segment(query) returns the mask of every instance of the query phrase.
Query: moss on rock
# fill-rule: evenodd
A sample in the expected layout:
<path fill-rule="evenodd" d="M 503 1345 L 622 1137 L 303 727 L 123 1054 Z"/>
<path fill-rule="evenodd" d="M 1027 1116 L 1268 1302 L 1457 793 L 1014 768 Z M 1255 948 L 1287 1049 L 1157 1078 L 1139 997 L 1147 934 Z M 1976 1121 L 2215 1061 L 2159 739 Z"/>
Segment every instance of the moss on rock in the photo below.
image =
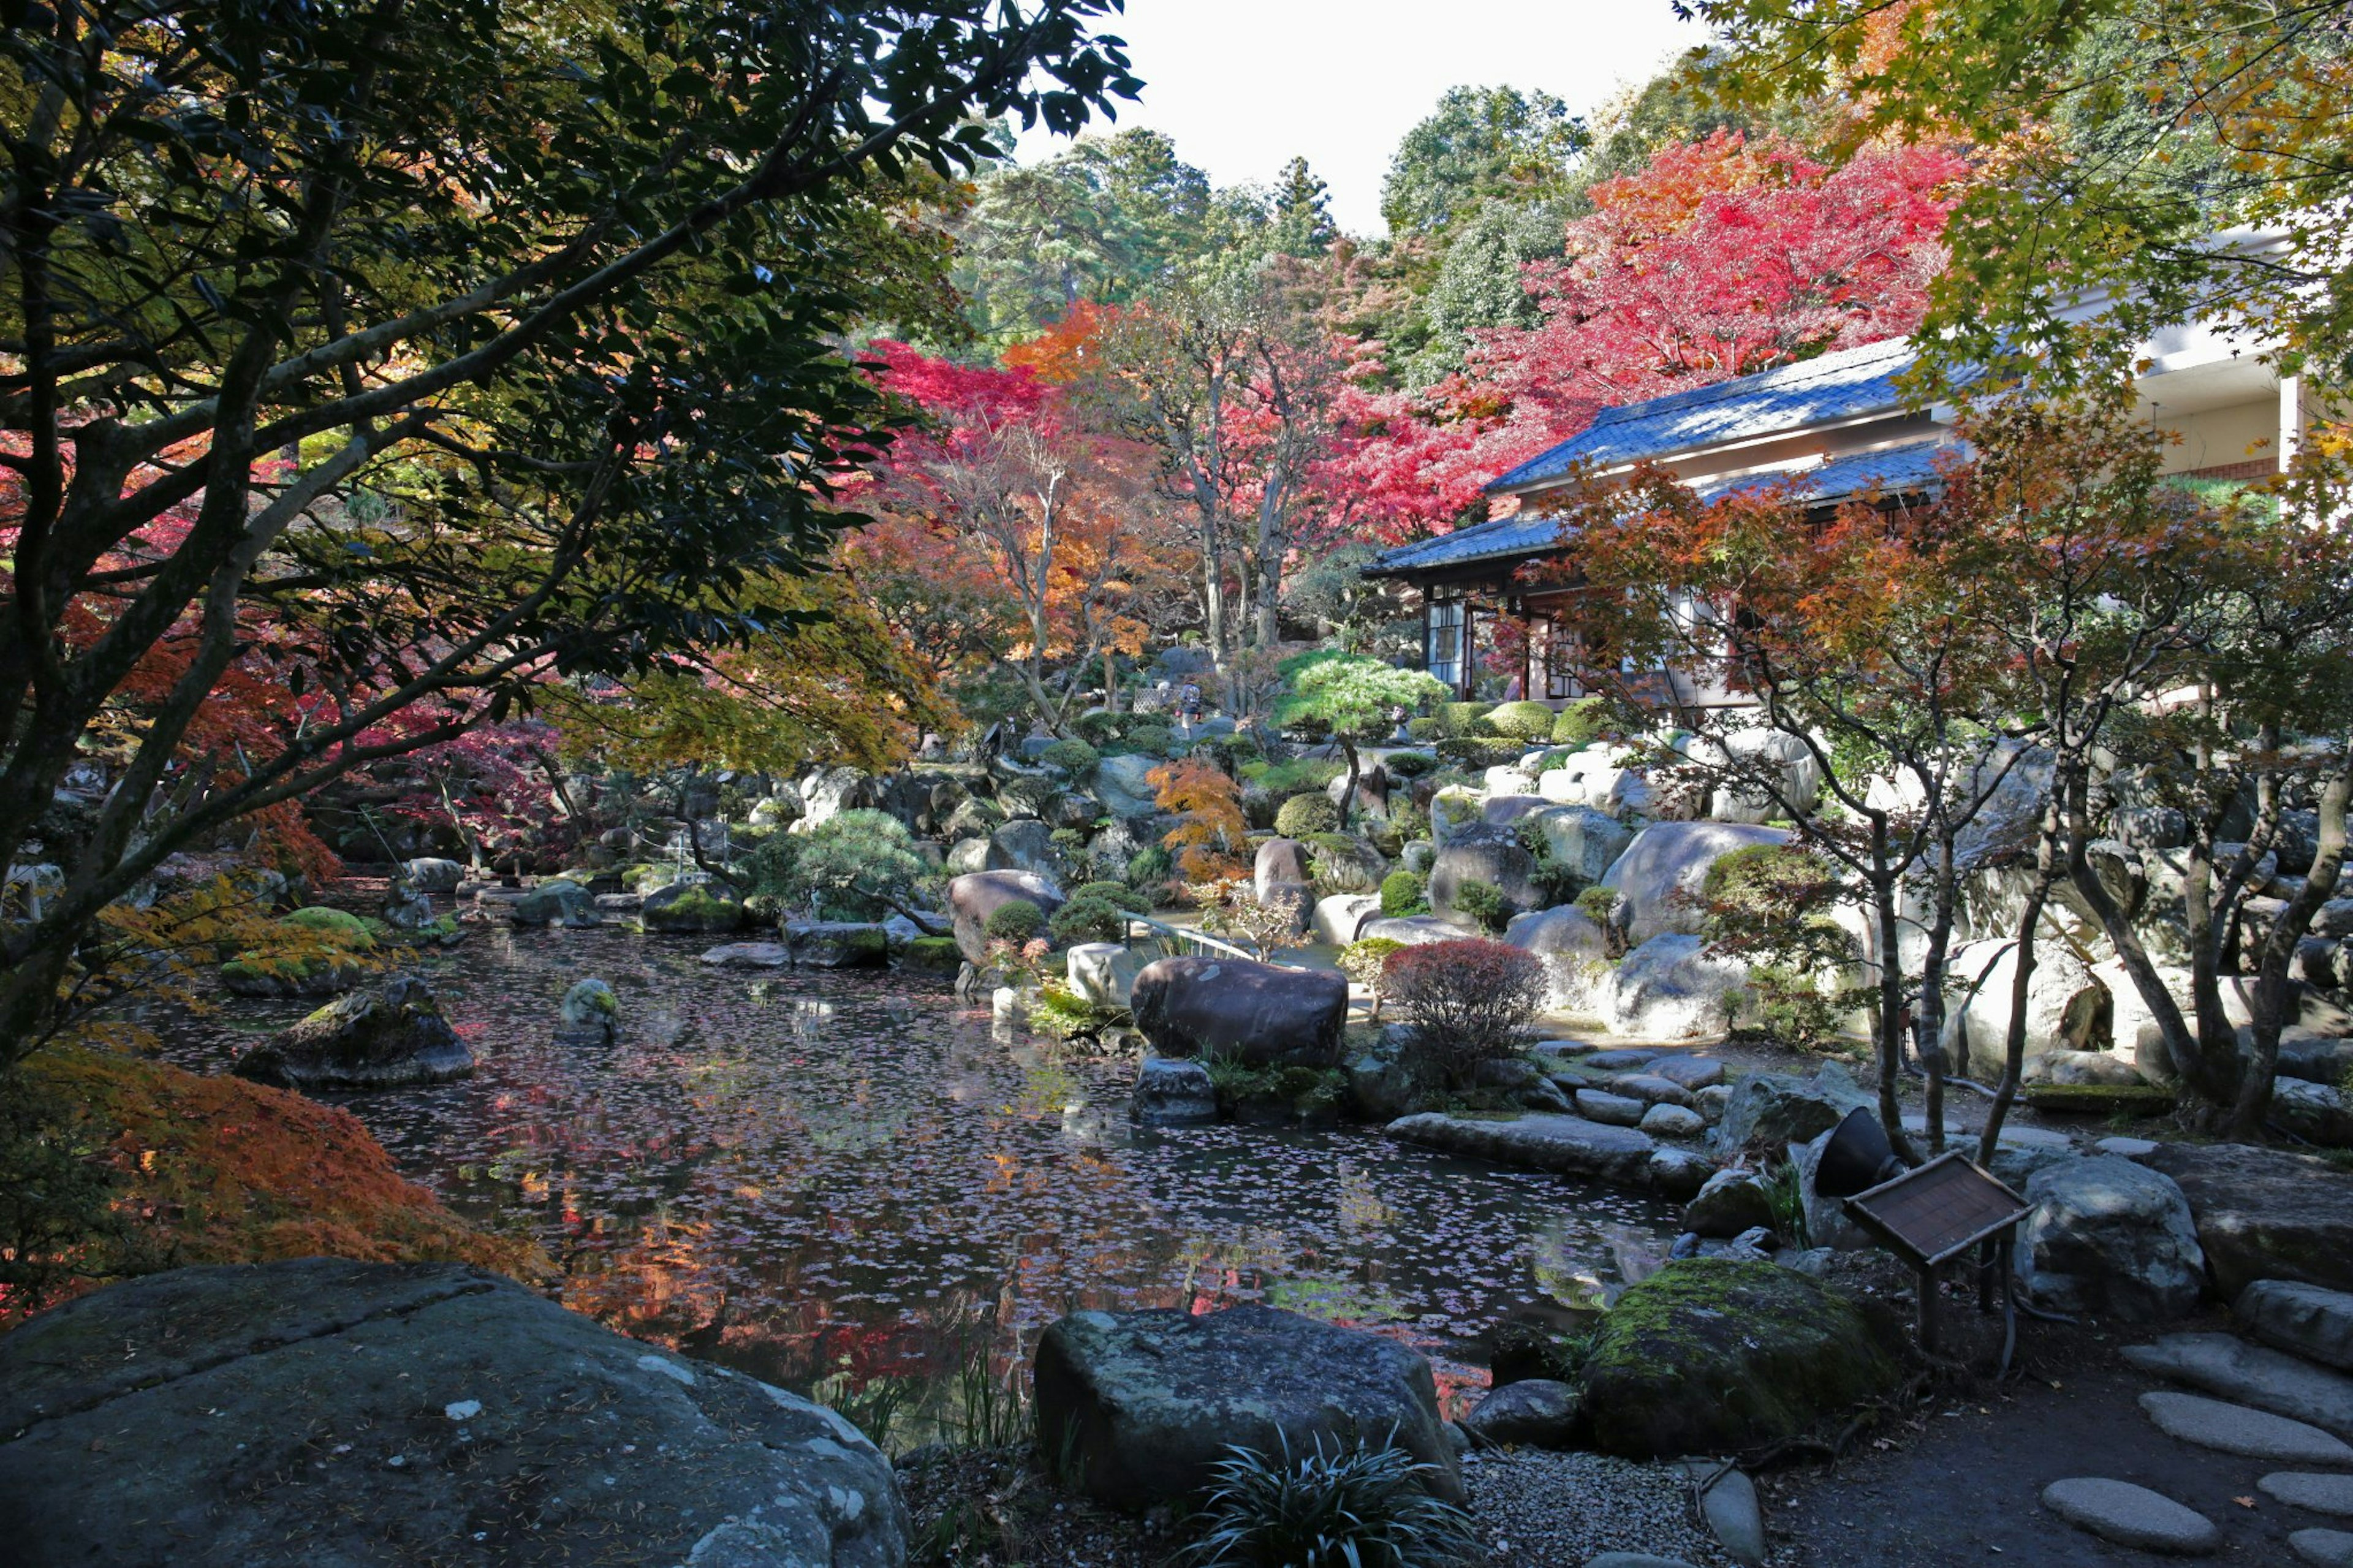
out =
<path fill-rule="evenodd" d="M 1805 1276 L 1767 1262 L 1723 1258 L 1677 1260 L 1626 1291 L 1603 1320 L 1580 1377 L 1591 1442 L 1603 1451 L 1643 1458 L 1736 1451 L 1789 1437 L 1893 1387 L 1900 1378 L 1896 1332 L 1846 1297 Z"/>

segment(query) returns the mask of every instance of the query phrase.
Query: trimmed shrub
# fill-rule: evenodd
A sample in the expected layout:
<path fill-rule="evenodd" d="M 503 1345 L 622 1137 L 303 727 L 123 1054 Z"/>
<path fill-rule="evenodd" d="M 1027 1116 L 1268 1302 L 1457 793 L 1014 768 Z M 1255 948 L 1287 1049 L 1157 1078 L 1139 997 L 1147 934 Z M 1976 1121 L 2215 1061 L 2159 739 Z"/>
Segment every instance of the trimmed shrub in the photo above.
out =
<path fill-rule="evenodd" d="M 1506 766 L 1518 763 L 1528 748 L 1520 741 L 1491 737 L 1457 737 L 1440 741 L 1436 751 L 1442 761 L 1470 770 L 1477 771 L 1494 766 Z"/>
<path fill-rule="evenodd" d="M 1048 931 L 1056 947 L 1067 947 L 1082 942 L 1116 942 L 1125 934 L 1125 916 L 1146 911 L 1145 900 L 1120 882 L 1096 881 L 1079 886 L 1047 922 Z"/>
<path fill-rule="evenodd" d="M 1213 1470 L 1214 1485 L 1200 1510 L 1207 1532 L 1181 1556 L 1186 1568 L 1431 1568 L 1474 1560 L 1482 1548 L 1470 1516 L 1462 1508 L 1432 1495 L 1423 1481 L 1427 1468 L 1399 1448 L 1350 1445 L 1318 1435 L 1312 1454 L 1293 1458 L 1285 1440 L 1273 1456 L 1237 1447 Z"/>
<path fill-rule="evenodd" d="M 1036 905 L 1025 901 L 1017 900 L 1007 902 L 989 913 L 984 923 L 984 933 L 990 942 L 1005 942 L 1018 946 L 1036 936 L 1045 922 L 1045 917 Z"/>
<path fill-rule="evenodd" d="M 1391 779 L 1409 780 L 1434 772 L 1440 765 L 1438 758 L 1430 752 L 1408 751 L 1391 753 L 1383 760 L 1381 766 Z"/>
<path fill-rule="evenodd" d="M 1389 826 L 1401 844 L 1429 838 L 1432 833 L 1428 811 L 1408 799 L 1397 798 L 1392 800 L 1389 814 Z"/>
<path fill-rule="evenodd" d="M 1546 994 L 1546 975 L 1536 955 L 1501 942 L 1470 938 L 1406 948 L 1388 958 L 1386 992 L 1406 1014 L 1414 1052 L 1451 1088 L 1466 1088 L 1482 1063 L 1514 1055 L 1520 1047 L 1519 1030 L 1536 1016 Z"/>
<path fill-rule="evenodd" d="M 1054 742 L 1044 749 L 1039 759 L 1047 765 L 1061 771 L 1074 779 L 1083 779 L 1093 773 L 1100 760 L 1096 748 L 1082 740 L 1065 739 Z"/>
<path fill-rule="evenodd" d="M 1487 722 L 1496 733 L 1511 738 L 1541 743 L 1550 739 L 1556 721 L 1554 710 L 1545 702 L 1532 699 L 1501 704 L 1487 713 Z"/>
<path fill-rule="evenodd" d="M 1317 834 L 1335 831 L 1340 826 L 1339 809 L 1322 793 L 1296 794 L 1284 800 L 1275 815 L 1274 832 L 1284 837 L 1304 839 Z"/>
<path fill-rule="evenodd" d="M 1457 911 L 1475 921 L 1485 931 L 1499 933 L 1506 928 L 1514 910 L 1514 906 L 1496 887 L 1482 880 L 1470 879 L 1460 884 L 1454 895 L 1454 907 Z"/>
<path fill-rule="evenodd" d="M 1408 735 L 1415 741 L 1428 743 L 1445 738 L 1447 733 L 1444 720 L 1434 716 L 1410 718 L 1406 727 Z"/>
<path fill-rule="evenodd" d="M 1375 937 L 1363 939 L 1344 946 L 1337 956 L 1338 966 L 1352 982 L 1368 991 L 1372 997 L 1371 1017 L 1377 1021 L 1388 989 L 1387 963 L 1392 954 L 1404 950 L 1405 944 L 1391 939 Z"/>
<path fill-rule="evenodd" d="M 375 939 L 364 920 L 348 912 L 326 907 L 313 906 L 296 910 L 284 916 L 278 924 L 316 933 L 339 945 L 361 952 L 372 950 L 376 944 Z"/>
<path fill-rule="evenodd" d="M 1495 731 L 1488 724 L 1487 716 L 1492 704 L 1472 701 L 1442 703 L 1438 712 L 1445 733 L 1450 739 L 1495 735 Z"/>
<path fill-rule="evenodd" d="M 1288 762 L 1267 765 L 1255 771 L 1250 781 L 1278 797 L 1323 790 L 1333 781 L 1343 776 L 1346 770 L 1345 764 L 1335 760 L 1322 758 L 1299 758 Z"/>
<path fill-rule="evenodd" d="M 1093 710 L 1082 714 L 1071 726 L 1079 740 L 1100 748 L 1116 740 L 1122 729 L 1124 716 L 1101 710 Z"/>
<path fill-rule="evenodd" d="M 1388 918 L 1404 918 L 1429 912 L 1426 878 L 1417 872 L 1400 868 L 1388 873 L 1380 886 L 1382 915 Z"/>
<path fill-rule="evenodd" d="M 1600 738 L 1607 720 L 1607 704 L 1600 697 L 1588 697 L 1570 702 L 1556 715 L 1549 736 L 1552 742 L 1560 745 L 1584 745 Z"/>
<path fill-rule="evenodd" d="M 1155 757 L 1165 758 L 1172 754 L 1176 745 L 1174 727 L 1155 718 L 1137 721 L 1127 730 L 1124 738 L 1125 745 L 1134 752 Z"/>

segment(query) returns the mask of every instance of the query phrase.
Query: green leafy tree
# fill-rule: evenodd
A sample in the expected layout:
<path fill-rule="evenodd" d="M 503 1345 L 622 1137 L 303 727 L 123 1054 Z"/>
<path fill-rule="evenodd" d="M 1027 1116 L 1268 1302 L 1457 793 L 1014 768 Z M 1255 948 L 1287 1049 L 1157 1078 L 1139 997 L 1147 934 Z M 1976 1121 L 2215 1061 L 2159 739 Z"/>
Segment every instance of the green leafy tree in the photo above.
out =
<path fill-rule="evenodd" d="M 1329 213 L 1328 188 L 1324 181 L 1313 174 L 1304 157 L 1293 157 L 1281 169 L 1269 200 L 1268 248 L 1302 258 L 1321 256 L 1340 236 Z"/>
<path fill-rule="evenodd" d="M 985 120 L 1005 114 L 1068 132 L 1134 83 L 1117 43 L 1090 31 L 1114 0 L 794 1 L 545 9 L 478 0 L 353 7 L 100 0 L 22 11 L 0 37 L 0 230 L 9 237 L 0 283 L 0 517 L 11 542 L 0 612 L 0 857 L 19 861 L 92 724 L 130 706 L 126 759 L 53 904 L 0 941 L 0 1058 L 41 1040 L 78 942 L 96 915 L 177 849 L 353 769 L 505 715 L 552 677 L 625 677 L 759 629 L 737 599 L 744 583 L 818 563 L 844 521 L 831 493 L 874 449 L 882 417 L 871 386 L 835 347 L 873 302 L 872 264 L 908 254 L 902 176 L 967 171 L 990 153 Z M 260 663 L 292 694 L 236 745 L 193 756 L 183 748 L 226 673 Z"/>
<path fill-rule="evenodd" d="M 1446 687 L 1425 671 L 1400 668 L 1366 657 L 1321 651 L 1286 661 L 1281 669 L 1292 693 L 1276 712 L 1281 724 L 1312 723 L 1326 730 L 1342 749 L 1347 766 L 1341 806 L 1341 825 L 1345 829 L 1352 818 L 1360 768 L 1357 742 L 1384 736 L 1394 728 L 1398 711 L 1409 711 L 1446 696 Z"/>
<path fill-rule="evenodd" d="M 890 815 L 871 808 L 843 811 L 803 833 L 777 834 L 764 842 L 750 858 L 749 871 L 755 893 L 776 899 L 786 907 L 829 918 L 871 920 L 891 911 L 913 915 L 920 892 L 934 879 L 931 865 L 917 852 L 910 830 Z"/>
<path fill-rule="evenodd" d="M 1589 141 L 1585 128 L 1556 97 L 1507 87 L 1458 87 L 1446 90 L 1433 112 L 1407 132 L 1393 157 L 1382 192 L 1382 213 L 1393 238 L 1444 236 L 1491 199 L 1516 205 L 1558 195 L 1565 190 L 1571 165 Z"/>

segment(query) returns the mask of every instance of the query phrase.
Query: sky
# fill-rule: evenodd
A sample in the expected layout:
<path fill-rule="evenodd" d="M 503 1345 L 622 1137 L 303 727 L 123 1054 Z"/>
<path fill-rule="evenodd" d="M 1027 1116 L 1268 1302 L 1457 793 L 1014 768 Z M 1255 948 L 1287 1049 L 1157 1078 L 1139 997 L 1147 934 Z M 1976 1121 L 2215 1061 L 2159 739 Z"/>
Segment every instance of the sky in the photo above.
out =
<path fill-rule="evenodd" d="M 1296 153 L 1329 185 L 1332 213 L 1343 229 L 1366 237 L 1386 232 L 1378 212 L 1381 183 L 1396 143 L 1451 85 L 1507 85 L 1552 92 L 1577 113 L 1590 113 L 1626 84 L 1641 81 L 1677 52 L 1704 41 L 1704 29 L 1676 19 L 1670 0 L 1128 0 L 1126 12 L 1103 29 L 1127 40 L 1133 67 L 1146 84 L 1140 102 L 1123 106 L 1118 124 L 1152 127 L 1171 136 L 1180 157 L 1208 172 L 1215 184 L 1265 184 Z M 1033 131 L 1018 149 L 1024 163 L 1051 155 L 1060 140 Z"/>

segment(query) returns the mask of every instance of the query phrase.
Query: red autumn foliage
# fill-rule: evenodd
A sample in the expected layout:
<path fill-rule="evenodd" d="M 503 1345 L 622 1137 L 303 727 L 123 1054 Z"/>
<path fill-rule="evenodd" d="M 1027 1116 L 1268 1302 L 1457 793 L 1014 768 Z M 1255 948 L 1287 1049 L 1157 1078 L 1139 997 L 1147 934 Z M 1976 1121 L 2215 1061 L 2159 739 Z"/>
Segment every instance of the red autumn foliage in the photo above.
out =
<path fill-rule="evenodd" d="M 1389 956 L 1385 966 L 1385 994 L 1400 1007 L 1412 1027 L 1417 1053 L 1451 1087 L 1468 1087 L 1481 1064 L 1513 1054 L 1518 1045 L 1518 1031 L 1541 1009 L 1546 990 L 1543 966 L 1533 953 L 1502 942 L 1470 938 L 1402 948 Z"/>

